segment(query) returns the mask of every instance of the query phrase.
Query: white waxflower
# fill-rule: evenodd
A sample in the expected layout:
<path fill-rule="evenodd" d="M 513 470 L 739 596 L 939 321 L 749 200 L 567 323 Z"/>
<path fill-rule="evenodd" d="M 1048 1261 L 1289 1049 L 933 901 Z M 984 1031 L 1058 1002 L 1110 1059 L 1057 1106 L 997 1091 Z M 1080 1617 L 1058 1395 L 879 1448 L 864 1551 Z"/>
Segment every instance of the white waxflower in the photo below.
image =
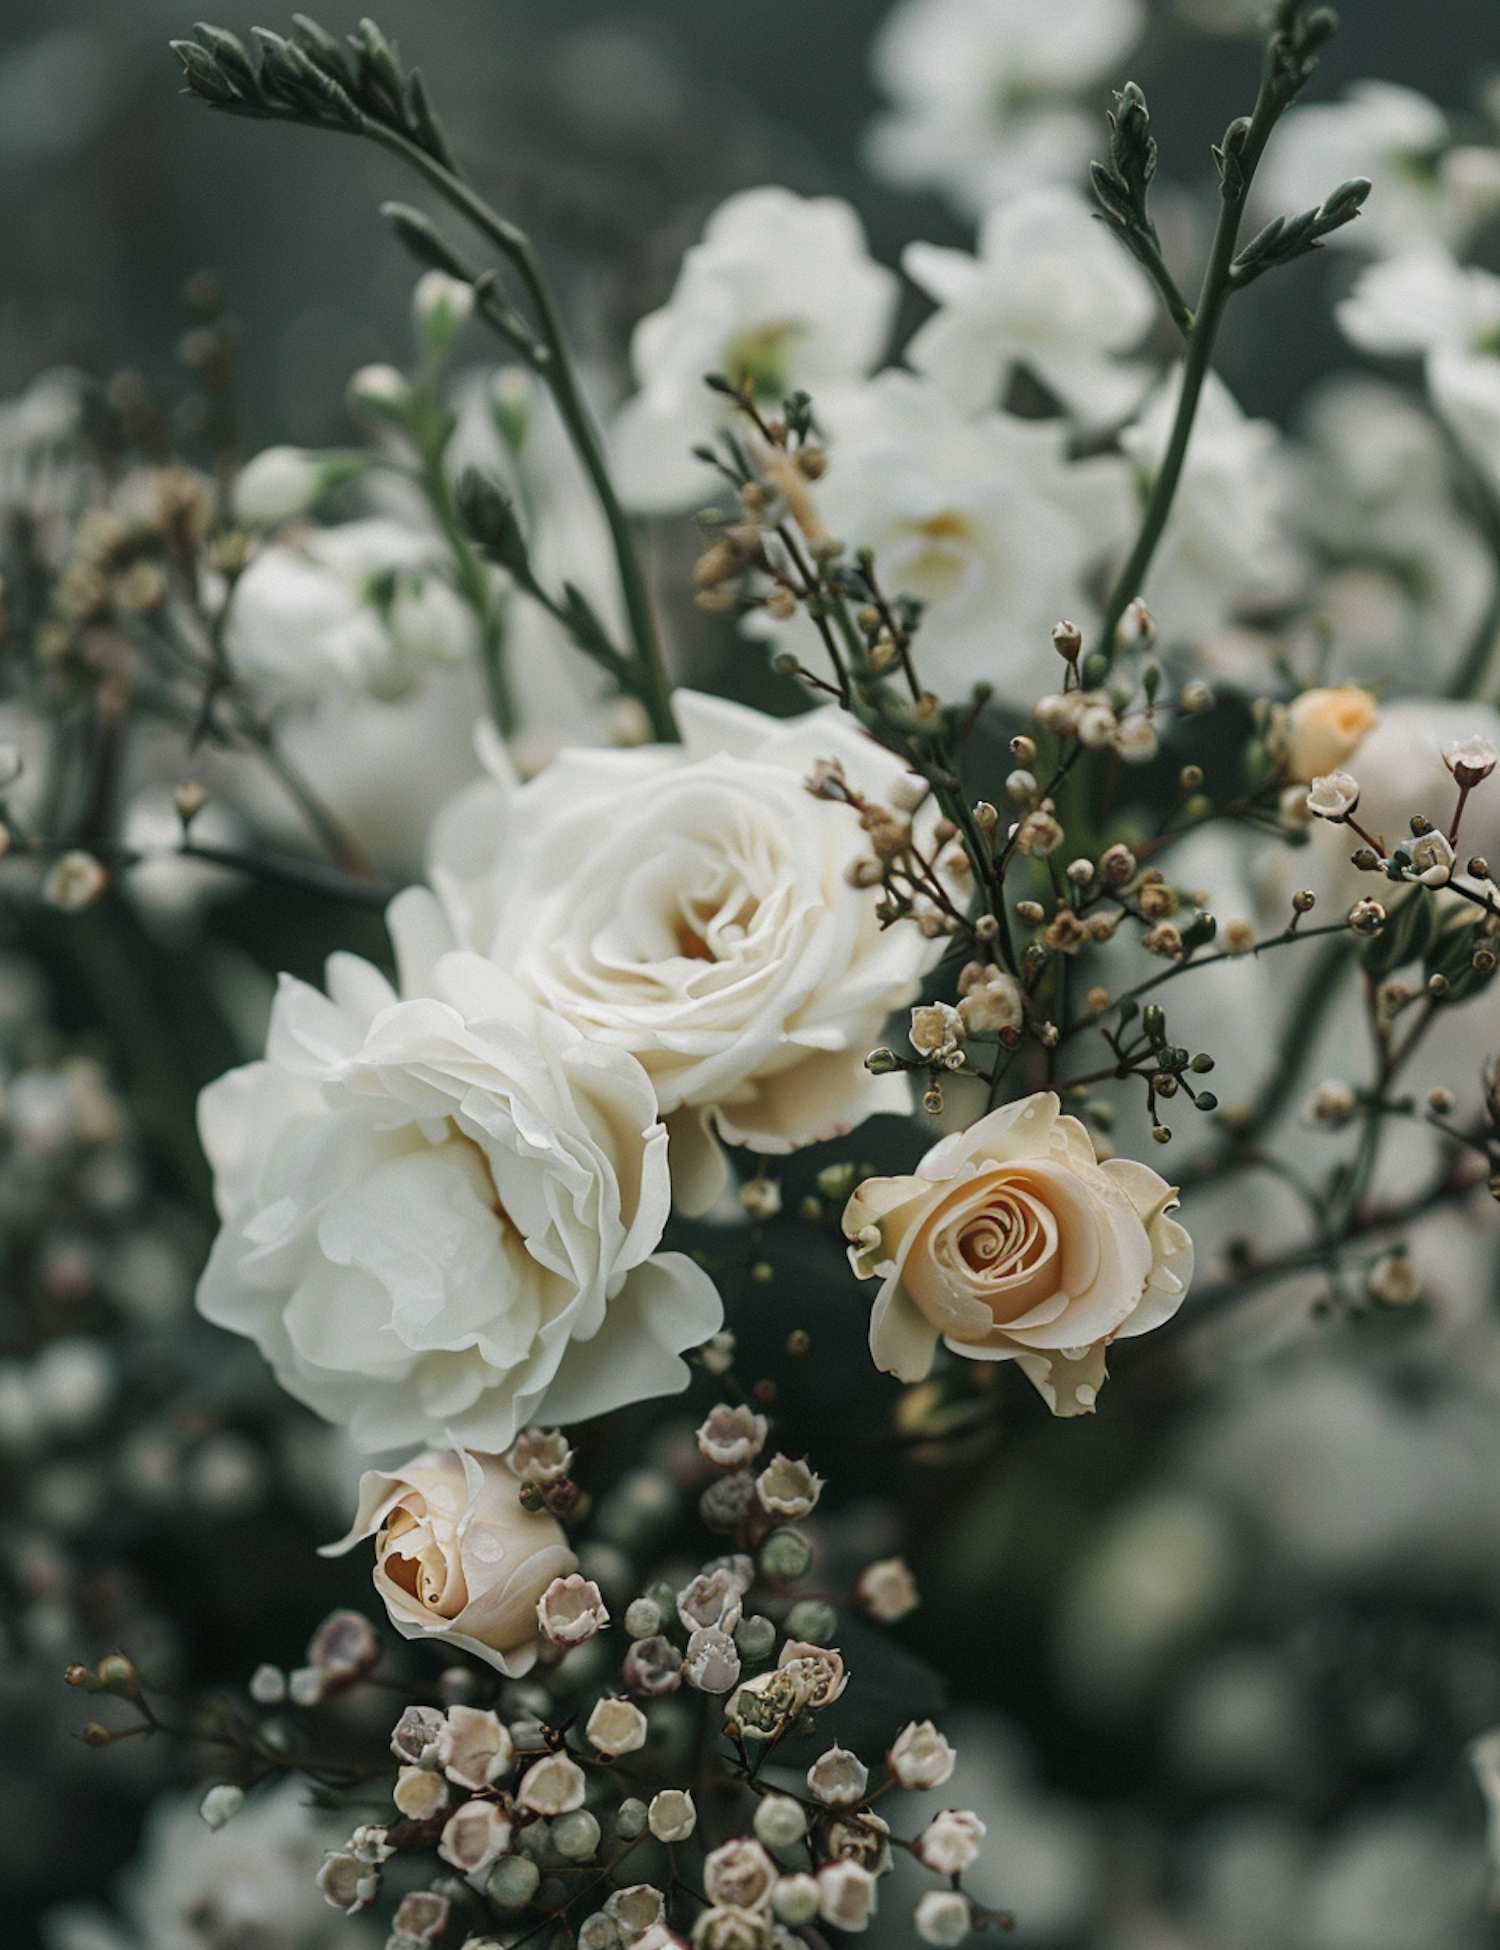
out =
<path fill-rule="evenodd" d="M 894 275 L 869 257 L 857 214 L 838 198 L 807 199 L 770 185 L 728 198 L 710 218 L 701 241 L 687 251 L 670 301 L 637 325 L 630 350 L 638 391 L 621 410 L 612 434 L 617 478 L 626 503 L 647 511 L 669 511 L 689 506 L 713 486 L 716 477 L 690 451 L 735 417 L 731 404 L 704 386 L 704 375 L 717 372 L 736 384 L 751 381 L 756 398 L 775 413 L 789 391 L 805 387 L 821 405 L 830 391 L 869 373 L 885 352 L 899 289 Z"/>
<path fill-rule="evenodd" d="M 815 492 L 824 525 L 850 548 L 870 547 L 887 593 L 919 598 L 925 606 L 916 655 L 923 682 L 943 696 L 957 696 L 979 680 L 992 683 L 1003 698 L 1028 702 L 1055 681 L 1058 661 L 1050 633 L 1059 616 L 1090 617 L 1089 571 L 1122 548 L 1136 517 L 1127 468 L 1115 457 L 1068 461 L 1065 425 L 991 412 L 973 418 L 960 414 L 930 380 L 892 370 L 836 402 L 825 417 L 830 430 L 829 465 Z M 787 630 L 809 668 L 821 670 L 825 659 L 809 624 L 801 619 Z"/>
<path fill-rule="evenodd" d="M 1470 789 L 1486 780 L 1495 770 L 1500 754 L 1491 740 L 1475 734 L 1444 747 L 1443 758 L 1458 784 L 1465 789 Z"/>
<path fill-rule="evenodd" d="M 389 518 L 375 517 L 308 531 L 295 541 L 274 542 L 260 550 L 234 588 L 224 640 L 234 669 L 242 676 L 268 685 L 284 698 L 314 698 L 328 690 L 392 699 L 411 693 L 429 666 L 460 663 L 478 652 L 474 617 L 439 571 L 440 550 L 432 537 Z"/>
<path fill-rule="evenodd" d="M 907 1108 L 902 1079 L 870 1077 L 862 1061 L 891 1011 L 910 1001 L 938 948 L 914 927 L 880 928 L 873 893 L 850 886 L 847 872 L 866 839 L 850 808 L 809 794 L 804 780 L 817 759 L 838 756 L 854 786 L 878 801 L 901 768 L 833 708 L 782 721 L 721 701 L 679 691 L 674 702 L 684 743 L 625 751 L 567 751 L 526 784 L 517 784 L 493 752 L 498 777 L 456 799 L 436 825 L 430 845 L 431 878 L 456 934 L 581 1028 L 593 1053 L 630 1052 L 648 1071 L 670 1131 L 673 1190 L 684 1210 L 705 1211 L 727 1181 L 718 1137 L 771 1154 L 847 1131 L 877 1110 Z"/>
<path fill-rule="evenodd" d="M 1478 465 L 1500 481 L 1500 276 L 1475 267 L 1463 267 L 1434 244 L 1422 251 L 1371 266 L 1360 277 L 1351 295 L 1336 308 L 1339 325 L 1354 344 L 1374 353 L 1424 357 L 1428 392 L 1435 408 Z"/>
<path fill-rule="evenodd" d="M 664 1789 L 654 1796 L 648 1807 L 648 1824 L 651 1834 L 659 1841 L 673 1843 L 688 1840 L 696 1825 L 696 1808 L 691 1793 L 685 1790 Z"/>
<path fill-rule="evenodd" d="M 1352 775 L 1342 771 L 1314 778 L 1311 782 L 1306 795 L 1307 808 L 1315 817 L 1339 823 L 1347 820 L 1357 808 L 1360 795 L 1359 783 Z"/>
<path fill-rule="evenodd" d="M 931 1789 L 943 1785 L 952 1775 L 957 1758 L 954 1748 L 930 1721 L 909 1723 L 901 1732 L 887 1757 L 893 1774 L 902 1787 L 910 1789 Z"/>
<path fill-rule="evenodd" d="M 1457 247 L 1500 203 L 1500 152 L 1480 146 L 1454 146 L 1448 118 L 1434 103 L 1412 89 L 1386 81 L 1366 79 L 1352 83 L 1339 103 L 1295 105 L 1274 132 L 1256 181 L 1254 205 L 1258 222 L 1316 207 L 1340 184 L 1360 176 L 1372 182 L 1372 192 L 1359 217 L 1330 236 L 1332 245 L 1387 257 L 1427 248 L 1435 241 Z"/>
<path fill-rule="evenodd" d="M 901 260 L 908 277 L 940 305 L 906 346 L 906 361 L 935 382 L 962 412 L 1003 404 L 1012 377 L 1021 369 L 1040 382 L 1070 414 L 1089 423 L 1104 424 L 1129 414 L 1146 388 L 1148 371 L 1119 361 L 1146 335 L 1155 315 L 1155 298 L 1147 279 L 1076 190 L 1048 185 L 1001 203 L 989 212 L 980 229 L 977 256 L 925 243 L 910 244 Z"/>
<path fill-rule="evenodd" d="M 357 1446 L 387 1451 L 423 1442 L 503 1452 L 524 1425 L 544 1417 L 569 1423 L 687 1383 L 679 1353 L 716 1329 L 722 1310 L 709 1278 L 682 1254 L 654 1254 L 669 1210 L 666 1142 L 648 1077 L 626 1051 L 604 1047 L 526 997 L 501 971 L 473 954 L 427 956 L 434 917 L 413 893 L 390 910 L 409 995 L 401 1000 L 372 966 L 346 954 L 331 958 L 328 997 L 285 977 L 273 1010 L 267 1057 L 211 1084 L 200 1102 L 201 1133 L 215 1173 L 222 1227 L 199 1287 L 199 1307 L 212 1320 L 255 1338 L 289 1392 L 347 1428 Z"/>
<path fill-rule="evenodd" d="M 1110 78 L 1146 24 L 1141 0 L 1059 0 L 1044 6 L 1033 0 L 906 0 L 887 17 L 871 52 L 875 77 L 894 105 L 868 132 L 867 156 L 877 174 L 900 185 L 941 190 L 965 213 L 979 214 L 1007 196 L 1036 183 L 1076 180 L 1103 139 L 1096 117 L 1073 107 L 1074 98 Z"/>
<path fill-rule="evenodd" d="M 1276 430 L 1268 422 L 1248 420 L 1223 382 L 1211 373 L 1203 390 L 1173 511 L 1146 583 L 1144 596 L 1166 639 L 1180 642 L 1209 635 L 1222 627 L 1240 599 L 1279 587 L 1289 571 L 1282 522 L 1288 483 Z M 1148 400 L 1138 420 L 1121 435 L 1121 443 L 1139 471 L 1143 491 L 1149 486 L 1166 452 L 1180 392 L 1180 368 L 1174 370 Z"/>

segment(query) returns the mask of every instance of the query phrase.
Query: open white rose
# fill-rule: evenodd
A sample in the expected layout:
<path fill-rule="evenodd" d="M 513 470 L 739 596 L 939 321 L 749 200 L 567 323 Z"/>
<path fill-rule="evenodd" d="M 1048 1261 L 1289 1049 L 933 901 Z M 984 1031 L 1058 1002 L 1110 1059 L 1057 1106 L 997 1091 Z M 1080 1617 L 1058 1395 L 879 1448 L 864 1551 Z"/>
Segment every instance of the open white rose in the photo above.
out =
<path fill-rule="evenodd" d="M 877 1365 L 911 1383 L 927 1375 L 940 1337 L 952 1351 L 977 1360 L 1016 1360 L 1056 1415 L 1076 1415 L 1094 1408 L 1110 1341 L 1151 1331 L 1177 1312 L 1192 1276 L 1193 1245 L 1185 1230 L 1168 1216 L 1177 1192 L 1148 1167 L 1129 1159 L 1098 1160 L 1083 1124 L 1063 1114 L 1053 1092 L 1041 1092 L 995 1111 L 932 1148 L 912 1176 L 868 1180 L 851 1196 L 843 1221 L 856 1274 L 883 1279 L 871 1322 L 871 1346 Z"/>
<path fill-rule="evenodd" d="M 537 1657 L 537 1598 L 555 1578 L 569 1574 L 577 1565 L 558 1522 L 548 1514 L 529 1512 L 520 1502 L 521 1483 L 498 1457 L 449 1451 L 423 1453 L 394 1471 L 367 1471 L 361 1479 L 359 1508 L 348 1536 L 321 1553 L 335 1556 L 372 1534 L 376 1541 L 375 1586 L 397 1631 L 409 1639 L 430 1639 L 464 1649 L 515 1678 L 529 1670 Z"/>
<path fill-rule="evenodd" d="M 722 1308 L 709 1277 L 683 1254 L 655 1254 L 670 1207 L 666 1143 L 648 1076 L 626 1051 L 589 1040 L 476 955 L 427 955 L 420 895 L 394 902 L 391 919 L 409 999 L 399 999 L 375 968 L 347 954 L 329 961 L 329 996 L 284 977 L 273 1011 L 266 1058 L 219 1079 L 202 1096 L 199 1118 L 223 1224 L 199 1288 L 199 1307 L 214 1322 L 255 1338 L 287 1390 L 348 1430 L 366 1451 L 429 1443 L 502 1452 L 531 1421 L 577 1421 L 687 1384 L 680 1353 L 717 1330 Z"/>
<path fill-rule="evenodd" d="M 846 870 L 868 845 L 850 808 L 810 794 L 804 781 L 818 759 L 838 758 L 852 787 L 878 798 L 890 792 L 902 768 L 831 708 L 786 721 L 688 692 L 674 699 L 684 743 L 627 750 L 567 750 L 525 785 L 513 782 L 494 753 L 496 779 L 460 795 L 433 828 L 429 872 L 457 938 L 511 973 L 527 991 L 580 1026 L 595 1050 L 628 1052 L 646 1068 L 671 1134 L 673 1191 L 684 1210 L 704 1211 L 726 1181 L 716 1136 L 770 1154 L 846 1132 L 875 1111 L 909 1107 L 901 1078 L 871 1078 L 862 1062 L 890 1012 L 910 1001 L 939 950 L 912 925 L 880 929 L 874 892 L 850 886 Z"/>

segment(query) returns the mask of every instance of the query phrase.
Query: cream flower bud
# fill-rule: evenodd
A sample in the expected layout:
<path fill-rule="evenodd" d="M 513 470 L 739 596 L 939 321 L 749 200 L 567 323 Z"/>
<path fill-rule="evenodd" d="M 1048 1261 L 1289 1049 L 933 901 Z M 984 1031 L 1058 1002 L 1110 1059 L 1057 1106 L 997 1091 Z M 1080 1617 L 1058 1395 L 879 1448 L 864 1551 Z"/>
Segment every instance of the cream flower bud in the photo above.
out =
<path fill-rule="evenodd" d="M 848 1681 L 841 1654 L 833 1648 L 788 1638 L 783 1644 L 778 1660 L 778 1669 L 796 1669 L 798 1684 L 803 1696 L 802 1702 L 806 1707 L 817 1710 L 830 1705 L 844 1694 Z M 798 1606 L 788 1616 L 789 1626 L 804 1607 Z"/>
<path fill-rule="evenodd" d="M 381 419 L 398 414 L 410 403 L 412 389 L 409 382 L 393 365 L 377 363 L 360 368 L 350 377 L 347 390 L 350 403 L 356 410 L 365 409 Z"/>
<path fill-rule="evenodd" d="M 753 1819 L 755 1834 L 768 1849 L 785 1850 L 794 1847 L 807 1834 L 807 1817 L 800 1804 L 790 1796 L 770 1793 L 758 1802 Z"/>
<path fill-rule="evenodd" d="M 476 1792 L 508 1774 L 514 1765 L 514 1746 L 509 1732 L 494 1712 L 460 1704 L 449 1707 L 437 1743 L 437 1761 L 449 1779 Z"/>
<path fill-rule="evenodd" d="M 720 1469 L 741 1469 L 754 1461 L 764 1446 L 769 1430 L 767 1418 L 745 1407 L 717 1404 L 696 1433 L 697 1446 L 703 1457 Z"/>
<path fill-rule="evenodd" d="M 521 1433 L 506 1455 L 506 1464 L 521 1481 L 546 1485 L 566 1478 L 574 1460 L 574 1451 L 558 1429 L 528 1428 Z"/>
<path fill-rule="evenodd" d="M 1348 1122 L 1358 1107 L 1358 1099 L 1352 1087 L 1342 1080 L 1330 1079 L 1319 1084 L 1313 1092 L 1308 1103 L 1308 1118 L 1315 1123 L 1336 1128 Z"/>
<path fill-rule="evenodd" d="M 622 1678 L 628 1689 L 648 1697 L 658 1697 L 677 1690 L 682 1682 L 682 1656 L 665 1636 L 658 1634 L 645 1637 L 632 1644 L 622 1664 Z"/>
<path fill-rule="evenodd" d="M 393 1728 L 390 1743 L 391 1751 L 399 1761 L 435 1769 L 441 1766 L 440 1757 L 441 1741 L 447 1724 L 444 1714 L 437 1708 L 413 1705 L 405 1708 Z"/>
<path fill-rule="evenodd" d="M 1443 751 L 1443 759 L 1459 785 L 1467 791 L 1481 783 L 1493 773 L 1500 758 L 1493 743 L 1481 736 L 1476 735 L 1446 746 Z"/>
<path fill-rule="evenodd" d="M 914 1610 L 919 1601 L 915 1579 L 903 1558 L 895 1557 L 873 1562 L 861 1572 L 856 1585 L 856 1596 L 872 1618 L 881 1623 L 894 1623 Z"/>
<path fill-rule="evenodd" d="M 1360 785 L 1349 773 L 1335 772 L 1325 776 L 1314 777 L 1306 793 L 1306 808 L 1313 816 L 1337 823 L 1347 820 L 1357 808 L 1360 795 Z"/>
<path fill-rule="evenodd" d="M 200 1804 L 199 1813 L 206 1825 L 213 1831 L 221 1829 L 238 1813 L 245 1800 L 244 1790 L 235 1784 L 222 1783 L 209 1787 Z"/>
<path fill-rule="evenodd" d="M 703 1865 L 704 1888 L 711 1902 L 751 1911 L 763 1910 L 768 1904 L 778 1876 L 777 1867 L 759 1841 L 741 1837 L 730 1840 L 710 1852 Z"/>
<path fill-rule="evenodd" d="M 930 1721 L 909 1723 L 902 1731 L 887 1755 L 892 1773 L 902 1788 L 928 1790 L 941 1786 L 951 1777 L 957 1758 L 955 1750 Z"/>
<path fill-rule="evenodd" d="M 763 1920 L 755 1914 L 732 1906 L 714 1905 L 698 1915 L 692 1927 L 691 1942 L 694 1950 L 763 1950 L 766 1938 Z"/>
<path fill-rule="evenodd" d="M 914 1926 L 920 1941 L 949 1950 L 965 1941 L 974 1928 L 973 1914 L 969 1901 L 960 1891 L 951 1889 L 930 1889 L 920 1897 L 914 1910 Z"/>
<path fill-rule="evenodd" d="M 552 1752 L 532 1764 L 521 1778 L 516 1794 L 518 1804 L 541 1815 L 554 1816 L 570 1812 L 581 1807 L 585 1798 L 586 1777 L 581 1767 L 566 1754 Z"/>
<path fill-rule="evenodd" d="M 515 1678 L 528 1670 L 536 1657 L 537 1603 L 544 1589 L 577 1565 L 558 1523 L 549 1515 L 527 1512 L 519 1502 L 519 1482 L 498 1458 L 453 1452 L 421 1454 L 395 1471 L 370 1471 L 361 1479 L 359 1511 L 349 1535 L 327 1554 L 348 1548 L 361 1537 L 376 1536 L 375 1586 L 396 1629 L 409 1639 L 429 1638 L 461 1647 Z"/>
<path fill-rule="evenodd" d="M 432 1942 L 443 1934 L 448 1923 L 451 1907 L 450 1898 L 432 1890 L 413 1890 L 403 1898 L 392 1920 L 394 1934 L 404 1939 L 414 1939 L 420 1944 Z"/>
<path fill-rule="evenodd" d="M 474 308 L 474 291 L 470 284 L 434 268 L 425 273 L 416 283 L 412 300 L 413 320 L 423 344 L 439 355 L 445 352 Z"/>
<path fill-rule="evenodd" d="M 428 1820 L 447 1806 L 450 1796 L 448 1785 L 442 1775 L 421 1766 L 405 1765 L 400 1768 L 392 1793 L 393 1801 L 400 1812 L 409 1819 L 416 1821 Z"/>
<path fill-rule="evenodd" d="M 1339 770 L 1377 723 L 1379 715 L 1374 698 L 1360 687 L 1348 685 L 1330 689 L 1310 689 L 1300 694 L 1286 710 L 1284 760 L 1289 777 L 1306 783 Z"/>
<path fill-rule="evenodd" d="M 1412 840 L 1406 850 L 1410 861 L 1406 877 L 1429 887 L 1445 886 L 1451 878 L 1456 856 L 1452 845 L 1441 831 L 1435 829 Z"/>
<path fill-rule="evenodd" d="M 378 1899 L 381 1887 L 379 1868 L 363 1860 L 351 1851 L 339 1850 L 327 1855 L 315 1879 L 317 1888 L 330 1906 L 349 1914 L 354 1914 L 368 1907 Z"/>
<path fill-rule="evenodd" d="M 780 1879 L 772 1893 L 771 1908 L 778 1920 L 789 1927 L 798 1928 L 812 1922 L 818 1917 L 821 1906 L 821 1891 L 816 1877 L 806 1872 L 800 1872 Z"/>
<path fill-rule="evenodd" d="M 1025 1006 L 1024 990 L 1014 976 L 997 968 L 991 970 L 988 978 L 962 996 L 957 1006 L 957 1012 L 964 1028 L 970 1033 L 989 1032 L 1020 1028 L 1024 1022 Z"/>
<path fill-rule="evenodd" d="M 852 1806 L 864 1799 L 868 1785 L 868 1770 L 855 1754 L 839 1746 L 834 1746 L 826 1751 L 807 1771 L 807 1786 L 814 1797 L 830 1806 Z"/>
<path fill-rule="evenodd" d="M 109 873 L 92 854 L 81 850 L 72 850 L 62 854 L 52 865 L 43 881 L 42 896 L 46 903 L 65 912 L 81 912 L 92 906 L 102 897 L 109 884 Z"/>
<path fill-rule="evenodd" d="M 648 1807 L 648 1826 L 652 1835 L 659 1841 L 673 1843 L 685 1841 L 691 1836 L 696 1825 L 696 1811 L 691 1792 L 666 1788 L 655 1795 Z"/>
<path fill-rule="evenodd" d="M 618 1697 L 609 1697 L 600 1700 L 593 1708 L 585 1725 L 585 1735 L 597 1751 L 613 1759 L 635 1751 L 644 1745 L 647 1737 L 648 1725 L 645 1715 L 632 1701 Z"/>
<path fill-rule="evenodd" d="M 438 1846 L 438 1855 L 465 1876 L 482 1874 L 510 1847 L 512 1824 L 496 1803 L 489 1800 L 473 1800 L 460 1807 L 445 1823 Z"/>
<path fill-rule="evenodd" d="M 970 1810 L 944 1810 L 935 1817 L 916 1839 L 915 1848 L 920 1859 L 936 1873 L 947 1876 L 960 1874 L 976 1860 L 986 1832 L 985 1824 Z"/>
<path fill-rule="evenodd" d="M 741 1669 L 740 1655 L 733 1639 L 725 1630 L 711 1627 L 694 1630 L 689 1637 L 681 1668 L 682 1678 L 691 1688 L 713 1695 L 727 1694 L 738 1683 Z"/>
<path fill-rule="evenodd" d="M 875 1912 L 877 1891 L 876 1879 L 870 1871 L 850 1860 L 841 1860 L 823 1865 L 817 1872 L 821 1918 L 834 1927 L 851 1932 L 864 1930 Z"/>
<path fill-rule="evenodd" d="M 690 1631 L 713 1626 L 732 1633 L 742 1614 L 742 1599 L 754 1579 L 754 1564 L 748 1557 L 737 1555 L 702 1572 L 677 1594 L 677 1611 L 682 1624 Z"/>
<path fill-rule="evenodd" d="M 797 1520 L 807 1516 L 816 1505 L 823 1486 L 823 1480 L 812 1471 L 804 1460 L 794 1460 L 778 1453 L 756 1479 L 757 1495 L 763 1507 L 772 1515 Z"/>
<path fill-rule="evenodd" d="M 1106 701 L 1091 698 L 1080 711 L 1075 729 L 1080 742 L 1088 749 L 1100 749 L 1114 742 L 1118 732 L 1118 723 L 1114 712 Z"/>
<path fill-rule="evenodd" d="M 583 1643 L 608 1625 L 611 1617 L 596 1583 L 575 1573 L 553 1580 L 537 1603 L 537 1619 L 543 1636 L 554 1645 L 566 1647 Z"/>
<path fill-rule="evenodd" d="M 329 1615 L 315 1633 L 307 1648 L 308 1663 L 318 1674 L 325 1689 L 347 1685 L 371 1669 L 381 1657 L 381 1642 L 375 1630 L 364 1614 L 341 1608 Z"/>
<path fill-rule="evenodd" d="M 1139 764 L 1147 762 L 1157 754 L 1160 744 L 1159 734 L 1152 720 L 1144 716 L 1135 716 L 1118 725 L 1111 742 L 1126 764 Z"/>
<path fill-rule="evenodd" d="M 961 1044 L 965 1034 L 963 1022 L 957 1010 L 944 1002 L 912 1008 L 909 1037 L 912 1047 L 922 1056 L 940 1057 Z"/>
<path fill-rule="evenodd" d="M 651 1884 L 643 1883 L 615 1890 L 604 1903 L 604 1912 L 616 1926 L 627 1943 L 631 1943 L 645 1931 L 665 1921 L 665 1900 L 661 1891 Z"/>

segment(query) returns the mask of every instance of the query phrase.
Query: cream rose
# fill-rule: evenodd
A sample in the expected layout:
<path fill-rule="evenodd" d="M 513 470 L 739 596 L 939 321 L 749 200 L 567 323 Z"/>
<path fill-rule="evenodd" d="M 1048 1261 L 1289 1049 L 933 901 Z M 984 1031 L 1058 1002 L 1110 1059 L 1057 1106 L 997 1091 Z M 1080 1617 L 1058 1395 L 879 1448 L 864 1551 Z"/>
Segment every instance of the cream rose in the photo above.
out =
<path fill-rule="evenodd" d="M 199 1118 L 223 1223 L 199 1287 L 199 1307 L 214 1322 L 255 1338 L 288 1391 L 340 1424 L 364 1450 L 389 1451 L 425 1444 L 503 1452 L 529 1422 L 574 1422 L 687 1384 L 680 1353 L 715 1332 L 723 1312 L 710 1278 L 685 1255 L 655 1252 L 670 1208 L 666 1142 L 648 1076 L 626 1051 L 592 1042 L 476 955 L 446 954 L 425 926 L 430 903 L 402 896 L 390 913 L 407 999 L 400 999 L 374 967 L 345 954 L 329 961 L 327 996 L 285 977 L 274 1005 L 266 1059 L 230 1073 L 203 1093 Z"/>
<path fill-rule="evenodd" d="M 1287 708 L 1284 753 L 1289 776 L 1304 783 L 1339 772 L 1380 720 L 1374 696 L 1358 686 L 1345 685 L 1332 688 L 1315 688 L 1302 692 Z"/>
<path fill-rule="evenodd" d="M 515 1678 L 529 1670 L 537 1654 L 537 1600 L 550 1583 L 577 1568 L 558 1521 L 546 1514 L 528 1512 L 520 1501 L 521 1482 L 498 1457 L 450 1451 L 423 1453 L 394 1471 L 367 1471 L 361 1480 L 358 1511 L 348 1536 L 320 1553 L 335 1556 L 374 1535 L 376 1550 L 374 1584 L 396 1629 L 406 1638 L 435 1640 L 464 1649 Z"/>
<path fill-rule="evenodd" d="M 902 1078 L 869 1076 L 862 1061 L 892 1011 L 911 1001 L 940 949 L 913 926 L 880 928 L 875 891 L 850 885 L 848 868 L 869 846 L 850 808 L 810 794 L 804 782 L 818 760 L 838 759 L 854 788 L 883 799 L 903 776 L 901 767 L 831 708 L 786 721 L 682 691 L 674 699 L 684 743 L 626 751 L 566 750 L 529 783 L 516 784 L 493 752 L 494 781 L 461 794 L 433 828 L 429 873 L 459 942 L 491 959 L 602 1047 L 630 1052 L 648 1071 L 671 1135 L 673 1189 L 683 1210 L 703 1211 L 723 1187 L 727 1172 L 716 1137 L 768 1154 L 844 1133 L 876 1111 L 910 1107 Z"/>
<path fill-rule="evenodd" d="M 911 1383 L 927 1375 L 940 1337 L 953 1352 L 980 1360 L 1016 1360 L 1056 1415 L 1076 1415 L 1094 1408 L 1110 1341 L 1147 1332 L 1177 1312 L 1192 1276 L 1193 1248 L 1187 1232 L 1166 1215 L 1177 1199 L 1175 1190 L 1143 1164 L 1123 1158 L 1099 1162 L 1083 1125 L 1061 1113 L 1057 1096 L 1042 1092 L 1002 1108 L 935 1145 L 912 1176 L 868 1180 L 851 1196 L 843 1222 L 856 1274 L 883 1280 L 873 1311 L 870 1342 L 877 1365 Z"/>

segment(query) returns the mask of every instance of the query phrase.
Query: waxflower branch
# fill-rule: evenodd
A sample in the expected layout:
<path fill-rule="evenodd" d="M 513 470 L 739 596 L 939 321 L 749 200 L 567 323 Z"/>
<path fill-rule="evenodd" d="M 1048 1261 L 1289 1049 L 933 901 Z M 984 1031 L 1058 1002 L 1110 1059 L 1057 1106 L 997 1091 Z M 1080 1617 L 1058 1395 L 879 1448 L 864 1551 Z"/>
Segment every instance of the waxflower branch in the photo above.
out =
<path fill-rule="evenodd" d="M 393 46 L 367 18 L 344 47 L 308 17 L 298 15 L 291 40 L 258 28 L 259 61 L 227 31 L 199 22 L 195 40 L 174 42 L 190 93 L 225 112 L 363 136 L 396 154 L 484 236 L 517 277 L 533 317 L 528 325 L 503 298 L 494 272 L 476 276 L 417 214 L 395 205 L 388 212 L 400 238 L 426 261 L 471 284 L 482 316 L 547 385 L 609 527 L 631 642 L 631 684 L 659 739 L 675 740 L 676 730 L 656 626 L 630 523 L 615 493 L 600 439 L 576 379 L 559 309 L 529 237 L 489 207 L 468 185 L 429 104 L 418 72 L 403 74 Z"/>

